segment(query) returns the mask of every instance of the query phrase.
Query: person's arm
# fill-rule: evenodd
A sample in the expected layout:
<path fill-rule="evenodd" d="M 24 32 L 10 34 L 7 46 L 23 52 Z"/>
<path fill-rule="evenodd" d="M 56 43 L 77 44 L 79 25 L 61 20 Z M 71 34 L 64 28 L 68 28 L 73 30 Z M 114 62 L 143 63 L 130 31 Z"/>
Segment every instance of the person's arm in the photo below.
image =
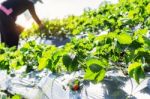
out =
<path fill-rule="evenodd" d="M 34 5 L 32 4 L 30 4 L 29 9 L 29 11 L 33 18 L 40 27 L 42 24 L 35 11 Z"/>

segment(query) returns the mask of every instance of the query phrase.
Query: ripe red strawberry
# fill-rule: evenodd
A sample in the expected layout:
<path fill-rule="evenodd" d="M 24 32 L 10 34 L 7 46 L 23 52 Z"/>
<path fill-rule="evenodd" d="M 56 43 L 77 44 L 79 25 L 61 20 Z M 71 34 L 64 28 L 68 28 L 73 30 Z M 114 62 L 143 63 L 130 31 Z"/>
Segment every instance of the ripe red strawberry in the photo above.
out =
<path fill-rule="evenodd" d="M 79 85 L 78 84 L 74 84 L 73 86 L 73 90 L 76 91 L 79 89 Z"/>

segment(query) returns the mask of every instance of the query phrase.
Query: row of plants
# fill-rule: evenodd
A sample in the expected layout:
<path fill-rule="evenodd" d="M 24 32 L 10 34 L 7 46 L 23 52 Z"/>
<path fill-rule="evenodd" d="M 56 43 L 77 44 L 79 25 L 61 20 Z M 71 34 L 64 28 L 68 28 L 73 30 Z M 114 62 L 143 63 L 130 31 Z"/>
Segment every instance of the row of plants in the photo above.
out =
<path fill-rule="evenodd" d="M 110 4 L 107 2 L 102 3 L 97 9 L 91 9 L 89 8 L 85 9 L 85 10 L 82 15 L 78 16 L 71 15 L 63 19 L 43 20 L 44 25 L 45 23 L 45 28 L 43 35 L 48 36 L 64 36 L 69 35 L 69 36 L 81 34 L 86 33 L 91 33 L 98 34 L 102 31 L 108 30 L 108 31 L 112 32 L 114 31 L 121 32 L 121 30 L 123 30 L 129 34 L 134 32 L 137 25 L 140 25 L 142 29 L 143 28 L 148 28 L 149 30 L 150 20 L 149 16 L 150 14 L 150 0 L 118 0 L 120 1 L 116 4 Z M 32 35 L 41 35 L 41 32 L 36 25 L 33 25 L 33 28 L 25 31 L 23 32 L 21 37 L 23 38 L 27 38 Z"/>
<path fill-rule="evenodd" d="M 128 33 L 121 33 L 111 32 L 107 34 L 100 35 L 88 34 L 88 36 L 83 38 L 75 38 L 77 37 L 72 38 L 71 42 L 67 44 L 60 48 L 53 45 L 37 44 L 33 41 L 28 42 L 24 44 L 24 46 L 17 50 L 14 49 L 16 48 L 8 48 L 3 45 L 5 44 L 0 44 L 0 63 L 1 69 L 7 69 L 8 71 L 13 69 L 14 70 L 21 68 L 22 66 L 26 66 L 26 72 L 35 71 L 40 71 L 46 68 L 47 68 L 54 73 L 59 73 L 66 72 L 70 73 L 74 71 L 77 71 L 82 70 L 85 72 L 84 77 L 85 80 L 90 80 L 96 82 L 98 82 L 104 79 L 105 75 L 105 73 L 113 68 L 117 68 L 118 69 L 123 70 L 124 74 L 134 78 L 137 82 L 138 83 L 140 83 L 140 79 L 144 78 L 147 71 L 149 67 L 150 53 L 150 40 L 148 37 L 144 36 L 147 32 L 147 29 L 137 29 L 139 30 L 135 31 L 133 35 L 129 35 Z"/>

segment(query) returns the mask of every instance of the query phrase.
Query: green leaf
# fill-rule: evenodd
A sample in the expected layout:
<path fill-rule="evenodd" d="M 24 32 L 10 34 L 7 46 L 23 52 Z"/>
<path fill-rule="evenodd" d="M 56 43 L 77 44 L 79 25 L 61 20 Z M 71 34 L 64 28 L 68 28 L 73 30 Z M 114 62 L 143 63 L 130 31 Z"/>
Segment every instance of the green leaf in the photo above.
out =
<path fill-rule="evenodd" d="M 105 76 L 106 71 L 103 69 L 102 69 L 98 72 L 93 72 L 89 69 L 91 68 L 88 68 L 85 73 L 84 78 L 86 80 L 96 81 L 98 84 L 98 82 L 103 80 Z"/>
<path fill-rule="evenodd" d="M 5 60 L 5 54 L 1 54 L 3 55 L 0 55 L 0 62 Z"/>
<path fill-rule="evenodd" d="M 133 73 L 133 77 L 139 85 L 139 82 L 138 71 L 139 68 L 135 68 L 137 69 L 134 69 Z"/>
<path fill-rule="evenodd" d="M 149 11 L 150 7 L 150 2 L 145 8 L 147 13 L 150 14 L 150 9 Z"/>
<path fill-rule="evenodd" d="M 63 54 L 62 50 L 58 50 L 55 52 L 54 53 L 52 57 L 53 59 L 54 60 L 59 59 L 57 58 L 63 55 Z"/>
<path fill-rule="evenodd" d="M 140 68 L 136 68 L 133 73 L 133 77 L 139 85 L 140 82 L 140 78 L 144 78 L 145 76 L 144 71 Z"/>
<path fill-rule="evenodd" d="M 117 38 L 119 43 L 122 44 L 131 44 L 132 43 L 132 39 L 130 35 L 126 33 L 121 33 L 120 36 L 119 34 Z"/>
<path fill-rule="evenodd" d="M 14 69 L 16 69 L 17 65 L 17 61 L 18 60 L 15 59 L 11 60 L 10 66 Z"/>
<path fill-rule="evenodd" d="M 68 67 L 72 64 L 72 60 L 70 56 L 66 54 L 67 55 L 64 55 L 62 59 L 63 59 L 63 64 L 67 67 Z"/>
<path fill-rule="evenodd" d="M 139 43 L 144 43 L 144 40 L 142 36 L 139 36 L 137 40 Z"/>
<path fill-rule="evenodd" d="M 86 64 L 88 67 L 94 64 L 97 64 L 97 67 L 99 65 L 100 67 L 104 67 L 103 68 L 108 66 L 108 61 L 106 59 L 102 58 L 100 59 L 102 60 L 99 60 L 95 58 L 91 58 L 87 60 L 86 63 Z"/>
<path fill-rule="evenodd" d="M 21 95 L 15 95 L 11 98 L 14 99 L 22 99 Z"/>
<path fill-rule="evenodd" d="M 129 10 L 128 17 L 132 19 L 133 18 L 134 18 L 135 11 L 133 10 L 131 10 L 130 12 Z"/>
<path fill-rule="evenodd" d="M 96 64 L 91 64 L 89 67 L 91 71 L 95 73 L 95 72 L 99 72 L 102 68 L 101 66 L 95 63 Z"/>
<path fill-rule="evenodd" d="M 109 64 L 108 63 L 105 59 L 99 60 L 94 58 L 90 58 L 90 59 L 86 61 L 86 63 L 87 67 L 86 72 L 84 76 L 84 79 L 89 80 L 95 81 L 98 82 L 104 79 L 105 75 L 105 71 L 106 72 L 104 68 L 105 67 Z"/>
<path fill-rule="evenodd" d="M 146 28 L 142 29 L 140 29 L 136 30 L 134 34 L 134 38 L 136 38 L 136 36 L 142 36 L 147 34 L 148 33 L 148 29 Z"/>
<path fill-rule="evenodd" d="M 85 73 L 84 75 L 84 79 L 87 80 L 91 80 L 91 81 L 95 80 L 96 76 L 100 73 L 98 72 L 99 73 L 94 73 L 88 68 Z"/>
<path fill-rule="evenodd" d="M 95 42 L 101 42 L 105 41 L 105 40 L 107 36 L 107 35 L 104 34 L 104 35 L 99 36 L 95 38 Z"/>
<path fill-rule="evenodd" d="M 38 64 L 39 62 L 38 69 L 39 70 L 43 70 L 46 66 L 47 68 L 48 62 L 48 58 L 42 57 L 44 58 L 40 58 Z"/>
<path fill-rule="evenodd" d="M 103 69 L 102 68 L 96 78 L 97 83 L 98 82 L 103 80 L 105 76 L 106 71 Z"/>
<path fill-rule="evenodd" d="M 139 85 L 140 82 L 140 79 L 143 79 L 145 76 L 144 72 L 141 66 L 142 64 L 138 62 L 133 62 L 135 63 L 130 64 L 128 68 L 128 72 L 131 78 L 132 76 L 136 81 Z"/>
<path fill-rule="evenodd" d="M 131 77 L 133 77 L 133 72 L 135 69 L 140 67 L 141 65 L 141 63 L 137 62 L 133 62 L 135 63 L 130 64 L 128 68 L 128 72 Z"/>
<path fill-rule="evenodd" d="M 19 56 L 14 57 L 16 58 L 10 60 L 9 62 L 10 68 L 17 69 L 15 70 L 22 68 L 20 67 L 24 65 L 23 57 Z"/>
<path fill-rule="evenodd" d="M 71 58 L 71 56 L 67 54 L 66 54 L 64 55 L 63 55 L 62 59 L 63 63 L 69 72 L 70 71 L 74 71 L 78 69 L 78 63 L 76 55 L 75 58 Z"/>
<path fill-rule="evenodd" d="M 110 32 L 107 36 L 111 39 L 112 39 L 116 38 L 117 34 L 114 32 Z"/>
<path fill-rule="evenodd" d="M 28 42 L 24 44 L 23 48 L 28 49 L 30 48 L 30 46 L 29 42 Z"/>

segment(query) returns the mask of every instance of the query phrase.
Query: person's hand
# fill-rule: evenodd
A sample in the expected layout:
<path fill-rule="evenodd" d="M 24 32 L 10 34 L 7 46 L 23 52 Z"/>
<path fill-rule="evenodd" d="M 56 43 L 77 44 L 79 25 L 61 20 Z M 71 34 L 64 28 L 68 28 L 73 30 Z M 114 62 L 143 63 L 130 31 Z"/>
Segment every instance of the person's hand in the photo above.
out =
<path fill-rule="evenodd" d="M 44 24 L 40 24 L 39 26 L 40 34 L 41 37 L 46 35 L 47 31 L 47 30 Z"/>
<path fill-rule="evenodd" d="M 44 24 L 40 24 L 39 27 L 40 30 L 42 31 L 47 28 L 45 26 Z"/>

